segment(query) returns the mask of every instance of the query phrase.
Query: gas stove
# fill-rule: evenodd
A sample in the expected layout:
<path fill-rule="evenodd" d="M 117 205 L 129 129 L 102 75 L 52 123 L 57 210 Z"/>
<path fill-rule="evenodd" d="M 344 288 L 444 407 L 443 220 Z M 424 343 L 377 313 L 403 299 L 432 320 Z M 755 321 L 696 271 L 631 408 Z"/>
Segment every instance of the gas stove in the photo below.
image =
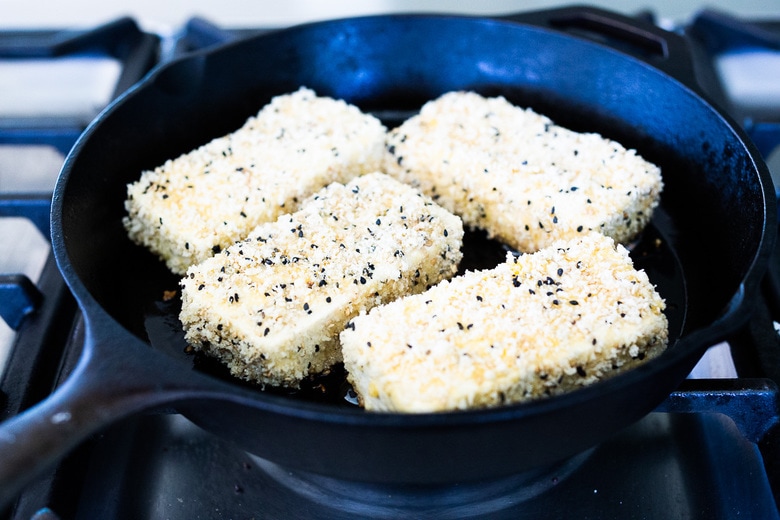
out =
<path fill-rule="evenodd" d="M 762 296 L 748 325 L 726 343 L 713 345 L 688 378 L 657 410 L 603 443 L 560 464 L 486 482 L 416 487 L 359 484 L 291 470 L 251 455 L 172 412 L 147 413 L 121 421 L 80 445 L 56 467 L 28 486 L 0 519 L 191 518 L 514 518 L 566 517 L 616 519 L 635 518 L 780 518 L 780 433 L 777 383 L 780 379 L 780 256 L 775 253 L 764 281 Z M 3 245 L 0 261 L 0 312 L 7 325 L 0 336 L 0 357 L 4 365 L 0 387 L 0 421 L 15 415 L 44 398 L 71 373 L 84 341 L 84 323 L 48 249 L 48 211 L 53 183 L 63 159 L 86 126 L 104 106 L 143 77 L 153 67 L 188 53 L 267 31 L 263 28 L 224 28 L 194 17 L 172 36 L 144 33 L 132 19 L 125 18 L 87 31 L 22 31 L 0 34 L 0 73 L 7 64 L 26 83 L 0 79 L 0 87 L 24 103 L 0 102 L 0 229 Z M 780 21 L 747 21 L 705 10 L 677 30 L 687 38 L 695 58 L 697 76 L 707 94 L 745 128 L 776 175 L 774 148 L 780 143 L 780 91 L 765 71 L 780 70 Z M 67 100 L 60 86 L 71 83 Z M 42 88 L 26 89 L 30 81 Z"/>

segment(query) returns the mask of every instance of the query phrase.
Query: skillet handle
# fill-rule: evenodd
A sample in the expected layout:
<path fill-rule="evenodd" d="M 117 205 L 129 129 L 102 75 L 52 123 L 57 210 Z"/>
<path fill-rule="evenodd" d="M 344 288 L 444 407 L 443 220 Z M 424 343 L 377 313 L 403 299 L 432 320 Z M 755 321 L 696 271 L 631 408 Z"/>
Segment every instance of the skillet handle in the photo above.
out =
<path fill-rule="evenodd" d="M 125 336 L 96 345 L 88 328 L 83 353 L 71 375 L 46 399 L 18 415 L 0 424 L 0 511 L 10 504 L 26 486 L 88 438 L 110 424 L 136 413 L 176 402 L 199 397 L 199 392 L 193 390 L 197 385 L 179 370 L 164 356 L 157 355 L 139 341 Z"/>
<path fill-rule="evenodd" d="M 502 19 L 544 27 L 561 31 L 599 43 L 633 56 L 651 65 L 698 92 L 701 90 L 695 75 L 694 62 L 688 42 L 680 35 L 663 29 L 648 19 L 637 17 L 629 17 L 613 12 L 592 7 L 579 6 L 529 12 L 499 17 Z"/>

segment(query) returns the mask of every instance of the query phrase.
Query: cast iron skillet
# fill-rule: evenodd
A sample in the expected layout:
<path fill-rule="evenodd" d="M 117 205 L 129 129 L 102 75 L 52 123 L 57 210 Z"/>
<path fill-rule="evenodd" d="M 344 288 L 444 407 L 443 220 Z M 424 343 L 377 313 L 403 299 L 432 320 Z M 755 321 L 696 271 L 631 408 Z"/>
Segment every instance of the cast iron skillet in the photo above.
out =
<path fill-rule="evenodd" d="M 158 407 L 173 408 L 204 428 L 236 442 L 246 450 L 285 467 L 353 480 L 390 483 L 445 483 L 500 477 L 559 461 L 592 446 L 653 410 L 686 376 L 707 347 L 721 341 L 745 323 L 771 248 L 776 212 L 769 174 L 740 130 L 701 96 L 693 80 L 685 43 L 679 37 L 639 21 L 586 7 L 529 13 L 500 19 L 429 15 L 367 17 L 309 24 L 230 44 L 216 50 L 193 54 L 159 69 L 108 108 L 88 128 L 67 159 L 55 190 L 52 208 L 52 242 L 58 265 L 84 313 L 86 341 L 80 363 L 70 378 L 46 401 L 0 426 L 0 496 L 7 502 L 35 475 L 87 437 L 123 417 Z M 601 132 L 661 165 L 666 185 L 659 211 L 632 253 L 667 300 L 672 344 L 666 353 L 636 370 L 565 396 L 491 410 L 419 415 L 367 413 L 341 400 L 258 390 L 226 379 L 196 357 L 186 354 L 176 322 L 175 303 L 162 301 L 163 291 L 177 288 L 177 281 L 146 251 L 129 243 L 121 224 L 125 187 L 143 171 L 234 129 L 274 96 L 303 86 L 352 102 L 394 124 L 447 90 L 472 89 L 487 95 L 502 94 L 519 105 L 532 107 L 574 130 Z M 476 265 L 499 261 L 488 252 L 501 247 L 470 236 L 467 262 Z"/>

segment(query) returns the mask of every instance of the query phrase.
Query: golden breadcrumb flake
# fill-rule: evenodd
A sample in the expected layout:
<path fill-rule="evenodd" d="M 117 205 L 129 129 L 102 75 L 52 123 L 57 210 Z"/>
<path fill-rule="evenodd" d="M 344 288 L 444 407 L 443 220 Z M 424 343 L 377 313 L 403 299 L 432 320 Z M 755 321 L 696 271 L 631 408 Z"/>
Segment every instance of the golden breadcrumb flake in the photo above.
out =
<path fill-rule="evenodd" d="M 236 377 L 263 384 L 298 387 L 303 378 L 324 372 L 342 359 L 338 336 L 350 319 L 361 312 L 404 295 L 418 293 L 455 274 L 462 255 L 463 222 L 414 189 L 380 173 L 372 173 L 356 178 L 347 184 L 333 183 L 305 201 L 297 212 L 254 228 L 248 237 L 190 269 L 181 282 L 182 306 L 180 317 L 188 343 L 225 363 Z"/>
<path fill-rule="evenodd" d="M 341 335 L 344 361 L 349 379 L 365 408 L 373 411 L 432 412 L 489 407 L 531 400 L 575 390 L 636 366 L 662 353 L 669 338 L 664 302 L 643 271 L 635 269 L 626 249 L 599 233 L 590 233 L 576 239 L 560 241 L 535 253 L 511 257 L 494 269 L 470 272 L 441 283 L 422 294 L 405 297 L 359 315 Z"/>
<path fill-rule="evenodd" d="M 131 240 L 148 248 L 163 260 L 172 272 L 182 275 L 190 265 L 197 263 L 243 238 L 258 224 L 275 220 L 279 215 L 295 211 L 303 199 L 332 182 L 347 182 L 355 176 L 378 170 L 381 164 L 386 129 L 377 119 L 340 100 L 317 96 L 311 89 L 302 88 L 291 94 L 277 96 L 239 129 L 141 174 L 140 180 L 128 185 L 125 206 L 127 214 L 123 222 Z"/>
<path fill-rule="evenodd" d="M 658 202 L 663 185 L 660 169 L 620 144 L 594 133 L 578 133 L 554 124 L 550 119 L 531 110 L 514 106 L 502 97 L 486 98 L 472 92 L 450 92 L 424 105 L 419 113 L 388 133 L 384 169 L 389 174 L 420 189 L 444 207 L 461 216 L 466 227 L 486 230 L 488 234 L 522 252 L 533 252 L 560 239 L 577 237 L 590 231 L 597 231 L 625 244 L 636 237 L 648 223 Z"/>

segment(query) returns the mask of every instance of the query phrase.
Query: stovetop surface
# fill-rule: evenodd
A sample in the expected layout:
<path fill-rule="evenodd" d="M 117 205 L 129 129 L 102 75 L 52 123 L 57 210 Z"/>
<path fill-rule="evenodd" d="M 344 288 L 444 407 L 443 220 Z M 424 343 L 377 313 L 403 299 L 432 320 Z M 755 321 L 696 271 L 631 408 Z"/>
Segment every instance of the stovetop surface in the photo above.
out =
<path fill-rule="evenodd" d="M 695 415 L 653 413 L 605 443 L 569 461 L 530 475 L 520 475 L 485 483 L 426 488 L 367 487 L 299 473 L 263 461 L 206 432 L 178 415 L 151 415 L 133 419 L 111 429 L 98 440 L 85 477 L 85 490 L 72 518 L 162 519 L 221 518 L 295 519 L 433 518 L 442 519 L 477 518 L 513 519 L 568 518 L 630 519 L 635 518 L 720 519 L 739 518 L 769 520 L 779 517 L 771 490 L 763 477 L 764 469 L 757 446 L 745 440 L 729 419 L 719 414 Z M 127 451 L 114 449 L 129 444 Z"/>
<path fill-rule="evenodd" d="M 186 518 L 333 519 L 384 518 L 556 518 L 565 517 L 610 519 L 655 518 L 724 519 L 732 518 L 777 519 L 778 442 L 769 434 L 758 443 L 748 440 L 732 419 L 720 413 L 679 414 L 655 412 L 591 450 L 555 466 L 494 481 L 437 487 L 406 488 L 362 485 L 302 473 L 258 459 L 174 413 L 150 413 L 124 420 L 84 443 L 57 468 L 28 487 L 12 510 L 0 514 L 0 519 Z M 20 260 L 4 252 L 11 265 L 56 293 L 37 315 L 26 319 L 31 329 L 48 315 L 58 324 L 36 328 L 37 339 L 17 338 L 11 330 L 5 332 L 9 348 L 42 349 L 63 352 L 63 357 L 32 368 L 26 356 L 12 355 L 8 366 L 17 382 L 43 379 L 60 380 L 70 371 L 76 358 L 82 329 L 78 314 L 51 261 L 44 241 L 37 240 L 35 260 Z M 226 31 L 194 17 L 177 40 L 161 45 L 154 59 L 169 59 L 178 54 L 262 30 Z M 736 360 L 741 377 L 780 379 L 776 334 L 752 358 Z M 51 166 L 35 181 L 21 188 L 0 154 L 0 192 L 40 191 L 45 198 L 56 173 Z M 766 334 L 775 319 L 776 297 L 771 295 L 741 339 L 749 343 Z M 760 139 L 775 121 L 761 119 L 755 106 L 731 105 L 732 114 Z M 705 376 L 736 377 L 733 361 L 720 355 L 707 358 L 699 368 Z M 60 116 L 57 128 L 45 144 L 66 154 L 69 140 L 81 130 L 62 131 L 74 118 Z M 0 124 L 0 143 L 25 143 L 30 134 L 6 133 Z M 21 409 L 43 396 L 35 393 L 19 403 L 7 395 L 4 405 Z M 712 91 L 713 98 L 727 100 L 729 84 Z M 11 242 L 33 235 L 28 227 L 20 227 Z M 47 308 L 51 300 L 64 301 L 65 312 Z M 719 345 L 711 350 L 728 356 L 728 345 Z M 47 337 L 64 335 L 69 338 L 52 343 Z M 117 22 L 122 31 L 130 31 L 125 20 Z M 773 35 L 774 24 L 760 27 Z M 132 75 L 126 72 L 121 80 L 129 83 Z M 780 262 L 775 258 L 772 265 L 780 272 Z M 708 42 L 699 42 L 706 55 Z"/>

